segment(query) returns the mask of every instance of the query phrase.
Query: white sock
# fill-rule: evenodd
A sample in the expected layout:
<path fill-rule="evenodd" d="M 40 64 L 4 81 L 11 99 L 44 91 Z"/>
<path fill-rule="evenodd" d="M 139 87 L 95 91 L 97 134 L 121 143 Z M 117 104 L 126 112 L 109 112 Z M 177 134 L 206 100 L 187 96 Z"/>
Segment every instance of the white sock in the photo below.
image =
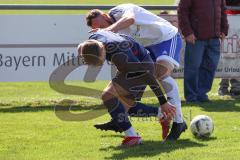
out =
<path fill-rule="evenodd" d="M 182 123 L 183 121 L 183 119 L 181 107 L 181 101 L 178 88 L 176 81 L 171 77 L 169 76 L 167 77 L 161 81 L 162 86 L 164 89 L 166 93 L 168 98 L 168 102 L 169 102 L 176 107 L 176 115 L 173 120 L 173 122 Z"/>
<path fill-rule="evenodd" d="M 138 136 L 138 135 L 134 129 L 135 128 L 131 127 L 127 130 L 125 132 L 124 130 L 125 136 L 134 136 L 134 137 Z"/>

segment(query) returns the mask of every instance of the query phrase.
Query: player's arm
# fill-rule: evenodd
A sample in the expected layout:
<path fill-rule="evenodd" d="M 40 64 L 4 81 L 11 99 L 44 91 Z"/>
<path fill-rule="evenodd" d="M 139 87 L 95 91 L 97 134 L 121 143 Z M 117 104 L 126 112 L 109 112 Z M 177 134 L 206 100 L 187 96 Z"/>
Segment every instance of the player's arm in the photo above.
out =
<path fill-rule="evenodd" d="M 134 25 L 135 19 L 134 13 L 129 11 L 129 12 L 124 13 L 122 17 L 117 21 L 110 26 L 105 29 L 108 30 L 109 30 L 113 32 L 118 32 L 118 31 L 126 28 L 132 25 L 133 23 Z"/>
<path fill-rule="evenodd" d="M 159 102 L 161 106 L 161 109 L 163 113 L 165 116 L 173 117 L 177 114 L 176 113 L 175 107 L 168 103 L 163 91 L 162 90 L 159 84 L 154 76 L 153 71 L 152 72 L 153 68 L 151 62 L 147 63 L 141 63 L 133 54 L 130 50 L 129 51 L 125 51 L 120 54 L 116 57 L 112 59 L 114 64 L 115 64 L 119 71 L 123 73 L 137 72 L 141 72 L 145 75 L 141 76 L 138 75 L 139 79 L 142 78 L 141 81 L 142 81 L 148 85 L 149 85 L 151 89 L 154 93 L 158 99 Z"/>

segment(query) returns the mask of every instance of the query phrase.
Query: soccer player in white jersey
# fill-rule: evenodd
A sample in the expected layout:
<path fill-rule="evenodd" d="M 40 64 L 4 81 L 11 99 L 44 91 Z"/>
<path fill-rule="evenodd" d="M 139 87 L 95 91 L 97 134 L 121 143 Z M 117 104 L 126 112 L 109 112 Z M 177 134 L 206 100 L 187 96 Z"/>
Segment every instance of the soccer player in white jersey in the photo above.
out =
<path fill-rule="evenodd" d="M 156 75 L 158 79 L 161 83 L 167 95 L 169 102 L 173 104 L 176 108 L 176 115 L 173 120 L 173 123 L 170 134 L 168 134 L 170 122 L 167 118 L 163 118 L 160 120 L 163 130 L 162 138 L 169 140 L 177 140 L 183 131 L 187 128 L 185 123 L 183 119 L 181 108 L 181 101 L 177 84 L 171 76 L 174 67 L 179 67 L 180 56 L 180 52 L 182 45 L 182 40 L 177 28 L 162 18 L 150 12 L 139 6 L 132 4 L 121 4 L 111 9 L 107 14 L 97 9 L 91 10 L 86 18 L 87 22 L 87 25 L 91 27 L 93 32 L 97 31 L 100 27 L 110 31 L 125 34 L 131 36 L 137 41 L 144 45 L 150 52 L 152 57 L 156 62 Z M 110 122 L 98 125 L 94 127 L 106 130 L 110 130 L 115 126 Z M 129 106 L 125 106 L 126 108 Z"/>

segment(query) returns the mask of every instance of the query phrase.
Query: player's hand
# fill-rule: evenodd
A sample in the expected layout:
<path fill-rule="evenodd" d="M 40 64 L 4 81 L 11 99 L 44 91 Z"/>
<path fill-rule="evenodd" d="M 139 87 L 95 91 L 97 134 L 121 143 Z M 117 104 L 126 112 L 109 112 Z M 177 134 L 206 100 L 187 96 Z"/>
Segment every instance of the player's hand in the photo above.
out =
<path fill-rule="evenodd" d="M 170 119 L 171 119 L 176 116 L 176 108 L 171 104 L 167 102 L 168 103 L 164 103 L 166 104 L 161 105 L 161 111 L 163 114 L 165 118 Z"/>
<path fill-rule="evenodd" d="M 97 32 L 100 28 L 97 28 L 93 29 L 87 32 L 89 33 L 93 33 Z"/>
<path fill-rule="evenodd" d="M 112 24 L 111 26 L 110 26 L 106 28 L 104 28 L 104 30 L 114 32 L 116 33 L 116 29 L 115 31 Z"/>
<path fill-rule="evenodd" d="M 189 36 L 185 37 L 185 39 L 188 43 L 195 44 L 196 38 L 194 34 L 190 34 Z"/>

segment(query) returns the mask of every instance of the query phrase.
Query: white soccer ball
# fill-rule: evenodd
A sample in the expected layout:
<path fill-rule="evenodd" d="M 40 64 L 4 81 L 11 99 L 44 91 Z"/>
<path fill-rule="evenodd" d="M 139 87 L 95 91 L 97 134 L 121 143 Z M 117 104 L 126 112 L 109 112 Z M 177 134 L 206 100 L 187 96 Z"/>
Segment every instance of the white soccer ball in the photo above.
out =
<path fill-rule="evenodd" d="M 210 136 L 213 132 L 214 128 L 214 126 L 213 122 L 211 118 L 205 115 L 199 115 L 195 117 L 194 117 L 191 122 L 190 125 L 190 129 L 193 135 L 199 138 L 206 138 Z"/>

